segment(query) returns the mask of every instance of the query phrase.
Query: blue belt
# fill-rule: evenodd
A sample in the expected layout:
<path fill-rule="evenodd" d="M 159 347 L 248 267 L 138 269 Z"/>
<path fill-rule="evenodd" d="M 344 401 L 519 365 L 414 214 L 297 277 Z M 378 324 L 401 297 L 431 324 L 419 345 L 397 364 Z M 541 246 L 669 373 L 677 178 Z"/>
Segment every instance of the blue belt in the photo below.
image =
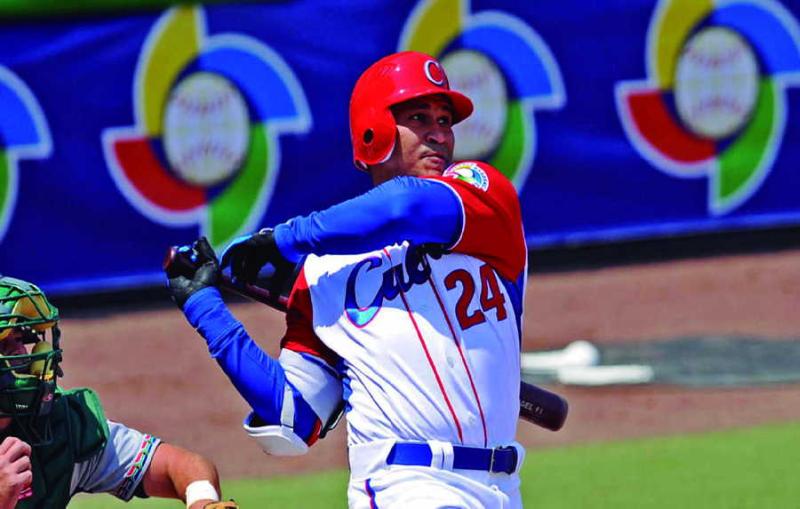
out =
<path fill-rule="evenodd" d="M 511 474 L 516 471 L 518 459 L 517 450 L 511 446 L 488 449 L 453 445 L 453 469 L 478 470 L 496 473 L 504 473 Z M 427 443 L 397 442 L 392 448 L 386 460 L 388 465 L 431 466 L 433 454 Z"/>

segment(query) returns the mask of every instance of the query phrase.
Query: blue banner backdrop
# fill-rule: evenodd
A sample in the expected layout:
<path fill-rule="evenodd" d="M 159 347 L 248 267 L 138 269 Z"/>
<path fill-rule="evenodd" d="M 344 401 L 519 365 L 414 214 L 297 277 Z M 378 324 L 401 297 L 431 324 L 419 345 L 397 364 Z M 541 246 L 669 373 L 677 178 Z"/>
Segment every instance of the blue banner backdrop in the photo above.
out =
<path fill-rule="evenodd" d="M 162 281 L 160 262 L 167 246 L 207 235 L 218 248 L 237 235 L 336 203 L 368 189 L 368 177 L 352 168 L 348 121 L 349 94 L 359 73 L 380 56 L 402 49 L 423 50 L 442 59 L 453 85 L 475 99 L 476 115 L 457 128 L 457 157 L 489 160 L 513 180 L 520 194 L 529 247 L 549 247 L 679 234 L 800 224 L 800 5 L 776 0 L 678 0 L 615 2 L 519 2 L 511 0 L 309 1 L 182 7 L 155 12 L 8 23 L 0 35 L 0 272 L 35 281 L 46 290 L 61 294 L 149 285 Z"/>

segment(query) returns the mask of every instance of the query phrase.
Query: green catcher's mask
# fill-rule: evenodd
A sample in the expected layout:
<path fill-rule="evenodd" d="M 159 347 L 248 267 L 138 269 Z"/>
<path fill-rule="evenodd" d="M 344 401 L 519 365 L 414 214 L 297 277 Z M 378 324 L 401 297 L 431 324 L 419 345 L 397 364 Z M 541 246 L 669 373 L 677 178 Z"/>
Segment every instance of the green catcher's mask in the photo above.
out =
<path fill-rule="evenodd" d="M 60 314 L 36 285 L 10 277 L 0 277 L 0 417 L 10 418 L 21 428 L 33 445 L 50 442 L 49 414 L 52 408 L 57 384 L 57 377 L 62 375 L 59 365 L 61 359 L 60 332 L 57 326 Z M 51 344 L 46 341 L 47 330 L 51 331 Z"/>

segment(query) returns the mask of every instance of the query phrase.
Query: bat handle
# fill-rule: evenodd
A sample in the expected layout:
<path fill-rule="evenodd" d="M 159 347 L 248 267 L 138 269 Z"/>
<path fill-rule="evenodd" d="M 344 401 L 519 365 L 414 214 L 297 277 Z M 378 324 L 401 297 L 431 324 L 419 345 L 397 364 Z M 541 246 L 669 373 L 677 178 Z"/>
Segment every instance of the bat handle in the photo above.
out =
<path fill-rule="evenodd" d="M 220 287 L 226 290 L 267 305 L 281 311 L 286 311 L 289 297 L 282 295 L 275 295 L 265 288 L 252 284 L 240 284 L 234 283 L 229 275 L 220 272 L 218 281 Z M 191 249 L 173 246 L 168 249 L 161 267 L 170 278 L 181 275 L 192 278 L 199 265 L 193 259 Z"/>
<path fill-rule="evenodd" d="M 252 284 L 235 284 L 227 274 L 220 274 L 219 285 L 223 288 L 227 290 L 253 300 L 267 305 L 283 312 L 287 311 L 288 297 L 281 295 L 276 296 L 268 290 L 262 287 Z"/>

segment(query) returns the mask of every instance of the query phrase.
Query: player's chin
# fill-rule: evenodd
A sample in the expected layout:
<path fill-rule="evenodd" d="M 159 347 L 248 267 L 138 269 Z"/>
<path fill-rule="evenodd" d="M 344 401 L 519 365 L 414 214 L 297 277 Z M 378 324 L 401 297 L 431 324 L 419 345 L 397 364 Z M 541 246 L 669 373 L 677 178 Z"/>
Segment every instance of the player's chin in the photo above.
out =
<path fill-rule="evenodd" d="M 417 166 L 419 176 L 437 176 L 442 174 L 448 165 L 449 163 L 446 159 L 439 157 L 427 157 L 420 160 L 419 164 Z"/>

